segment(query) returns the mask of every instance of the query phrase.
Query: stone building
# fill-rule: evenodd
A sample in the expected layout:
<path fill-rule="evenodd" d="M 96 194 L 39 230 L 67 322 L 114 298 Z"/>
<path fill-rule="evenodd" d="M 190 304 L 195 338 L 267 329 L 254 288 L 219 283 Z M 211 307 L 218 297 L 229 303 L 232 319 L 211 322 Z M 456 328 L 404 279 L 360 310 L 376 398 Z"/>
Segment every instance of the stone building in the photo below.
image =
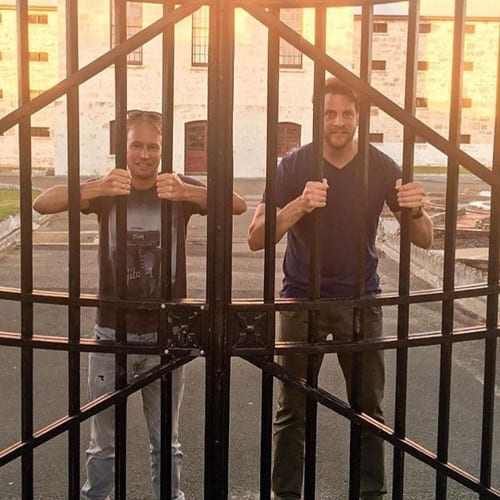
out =
<path fill-rule="evenodd" d="M 174 170 L 193 174 L 206 172 L 207 69 L 208 15 L 205 7 L 176 24 L 174 115 Z M 265 173 L 266 128 L 267 30 L 243 10 L 237 9 L 235 21 L 234 168 L 236 177 L 263 177 Z M 475 2 L 468 12 L 465 48 L 462 135 L 463 148 L 485 164 L 491 164 L 493 137 L 500 6 L 487 8 Z M 453 0 L 422 0 L 419 41 L 419 69 L 417 77 L 417 117 L 446 137 L 448 132 L 453 19 Z M 85 175 L 100 174 L 114 166 L 113 140 L 115 104 L 113 66 L 80 86 L 80 114 L 81 172 Z M 280 98 L 278 140 L 280 155 L 312 139 L 312 106 L 313 62 L 282 41 L 280 49 Z M 33 97 L 65 77 L 65 2 L 61 0 L 30 2 L 30 76 Z M 403 105 L 407 20 L 407 1 L 378 7 L 375 12 L 373 43 L 372 84 L 399 104 Z M 63 174 L 67 172 L 66 142 L 66 100 L 62 98 L 32 117 L 33 166 Z M 160 110 L 161 97 L 161 37 L 157 37 L 128 56 L 128 108 Z M 108 51 L 114 42 L 112 0 L 79 0 L 79 59 L 81 68 Z M 327 53 L 355 73 L 359 72 L 360 21 L 359 9 L 352 7 L 328 8 L 327 23 Z M 16 17 L 14 0 L 0 5 L 0 117 L 17 107 L 16 54 Z M 371 109 L 371 140 L 399 161 L 402 149 L 402 126 L 376 108 Z M 128 36 L 132 35 L 161 17 L 161 6 L 157 4 L 128 2 Z M 281 9 L 282 20 L 298 31 L 309 41 L 314 40 L 314 9 Z M 13 128 L 0 137 L 0 168 L 16 169 L 18 165 L 17 129 Z M 445 165 L 447 158 L 417 137 L 415 163 L 419 165 Z"/>

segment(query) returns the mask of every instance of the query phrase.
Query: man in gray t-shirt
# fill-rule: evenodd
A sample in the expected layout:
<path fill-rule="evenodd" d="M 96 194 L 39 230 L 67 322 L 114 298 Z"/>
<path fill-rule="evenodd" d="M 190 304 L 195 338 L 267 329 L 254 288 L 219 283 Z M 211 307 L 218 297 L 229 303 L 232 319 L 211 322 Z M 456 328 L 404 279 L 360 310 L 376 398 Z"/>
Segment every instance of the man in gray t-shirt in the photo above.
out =
<path fill-rule="evenodd" d="M 160 113 L 136 110 L 129 112 L 127 124 L 127 169 L 113 169 L 104 177 L 82 183 L 80 187 L 80 207 L 83 213 L 96 213 L 99 221 L 99 298 L 117 299 L 116 274 L 117 247 L 116 230 L 116 196 L 127 196 L 127 233 L 126 237 L 127 265 L 127 291 L 130 298 L 145 299 L 159 297 L 161 213 L 161 199 L 172 200 L 172 231 L 171 235 L 172 275 L 172 298 L 186 297 L 185 237 L 188 220 L 193 213 L 205 213 L 207 205 L 207 188 L 193 179 L 170 173 L 158 173 L 161 158 L 162 122 Z M 115 445 L 114 428 L 114 408 L 109 408 L 92 417 L 90 443 L 86 453 L 87 479 L 82 489 L 82 497 L 90 499 L 106 499 L 113 489 Z M 149 436 L 153 487 L 156 497 L 160 497 L 160 379 L 142 389 L 143 405 Z M 172 499 L 183 500 L 184 495 L 180 488 L 180 478 L 182 455 L 178 438 L 178 419 L 184 384 L 183 367 L 172 373 Z M 89 392 L 92 400 L 115 390 L 115 354 L 93 352 L 89 357 Z M 127 341 L 132 342 L 156 342 L 158 333 L 158 311 L 153 309 L 128 309 L 126 313 Z M 34 201 L 33 208 L 41 214 L 62 212 L 68 208 L 68 189 L 66 185 L 59 185 L 46 190 Z M 103 303 L 98 309 L 93 336 L 97 342 L 115 340 L 116 309 Z M 127 357 L 127 374 L 129 383 L 138 375 L 158 366 L 159 356 L 130 354 Z M 233 213 L 238 214 L 246 211 L 246 203 L 239 195 L 233 194 Z"/>

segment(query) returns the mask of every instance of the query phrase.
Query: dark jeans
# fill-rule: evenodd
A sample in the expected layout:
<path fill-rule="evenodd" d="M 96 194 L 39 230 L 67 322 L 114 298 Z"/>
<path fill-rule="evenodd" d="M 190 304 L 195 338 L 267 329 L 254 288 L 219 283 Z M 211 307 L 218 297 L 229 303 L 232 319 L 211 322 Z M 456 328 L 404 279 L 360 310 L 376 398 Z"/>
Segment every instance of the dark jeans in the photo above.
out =
<path fill-rule="evenodd" d="M 272 487 L 275 499 L 300 499 L 302 488 L 305 432 L 305 414 L 306 398 L 302 392 L 278 380 L 278 405 L 274 425 Z M 384 424 L 384 417 L 382 407 L 385 380 L 384 359 L 384 352 L 375 350 L 362 353 L 362 388 L 360 402 L 362 411 Z M 361 497 L 381 498 L 385 491 L 384 452 L 382 439 L 369 432 L 363 432 L 361 448 Z M 349 306 L 337 304 L 320 313 L 319 324 L 319 332 L 322 339 L 331 333 L 336 340 L 348 340 L 352 339 L 353 323 L 353 310 Z M 280 314 L 280 325 L 279 336 L 280 340 L 295 341 L 307 341 L 308 315 L 305 311 L 285 311 Z M 382 337 L 382 307 L 375 306 L 363 309 L 365 319 L 364 338 Z M 306 378 L 307 357 L 302 355 L 278 356 L 278 363 L 296 377 Z M 338 359 L 346 381 L 347 393 L 350 394 L 352 359 L 352 355 L 348 353 L 338 353 Z M 323 356 L 319 356 L 320 364 Z"/>

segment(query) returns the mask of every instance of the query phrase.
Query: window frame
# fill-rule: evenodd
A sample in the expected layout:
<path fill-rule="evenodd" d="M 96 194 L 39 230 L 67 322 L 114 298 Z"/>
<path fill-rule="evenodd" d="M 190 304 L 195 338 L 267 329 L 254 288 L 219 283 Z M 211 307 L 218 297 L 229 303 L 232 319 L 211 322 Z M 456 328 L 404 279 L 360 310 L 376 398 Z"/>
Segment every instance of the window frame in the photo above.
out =
<path fill-rule="evenodd" d="M 208 144 L 208 120 L 204 119 L 205 120 L 194 120 L 184 123 L 184 172 L 188 175 L 206 175 L 208 167 L 208 156 L 207 152 Z M 201 130 L 201 147 L 195 148 L 190 148 L 191 143 L 189 142 L 190 134 L 190 130 L 195 127 L 199 127 Z"/>
<path fill-rule="evenodd" d="M 50 129 L 49 127 L 41 126 L 31 126 L 30 132 L 30 136 L 36 138 L 49 138 L 51 137 L 50 133 Z"/>
<path fill-rule="evenodd" d="M 378 132 L 370 132 L 369 135 L 369 141 L 370 143 L 383 144 L 384 142 L 384 133 Z"/>
<path fill-rule="evenodd" d="M 277 123 L 277 154 L 278 158 L 282 158 L 301 146 L 301 141 L 302 125 L 296 122 L 285 121 Z M 294 136 L 299 140 L 294 140 Z"/>
<path fill-rule="evenodd" d="M 128 5 L 132 12 L 127 11 L 126 28 L 126 35 L 127 39 L 142 30 L 143 18 L 143 6 L 141 2 L 129 2 Z M 143 45 L 133 51 L 127 54 L 127 66 L 143 66 Z M 114 0 L 110 0 L 110 48 L 114 48 L 116 45 L 116 32 L 114 22 Z M 131 12 L 132 16 L 128 16 Z M 130 19 L 133 15 L 134 19 Z"/>
<path fill-rule="evenodd" d="M 303 67 L 303 56 L 302 52 L 294 47 L 286 41 L 280 38 L 279 51 L 279 69 L 290 69 L 301 70 Z M 284 8 L 280 10 L 280 20 L 301 35 L 303 31 L 303 8 Z"/>
<path fill-rule="evenodd" d="M 209 34 L 209 11 L 208 6 L 202 6 L 192 14 L 191 18 L 191 67 L 208 67 Z"/>

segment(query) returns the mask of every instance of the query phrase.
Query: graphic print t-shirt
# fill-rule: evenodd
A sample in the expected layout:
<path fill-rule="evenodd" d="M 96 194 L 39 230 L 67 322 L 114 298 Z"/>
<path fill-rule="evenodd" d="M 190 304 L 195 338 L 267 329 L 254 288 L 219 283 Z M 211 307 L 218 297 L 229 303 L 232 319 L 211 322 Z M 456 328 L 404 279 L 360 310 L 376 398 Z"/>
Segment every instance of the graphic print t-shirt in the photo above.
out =
<path fill-rule="evenodd" d="M 157 196 L 156 187 L 146 190 L 132 190 L 127 198 L 126 272 L 127 276 L 127 298 L 146 300 L 160 297 L 161 227 L 161 201 Z M 117 299 L 116 277 L 117 271 L 116 205 L 114 197 L 102 197 L 90 201 L 90 207 L 83 213 L 96 213 L 99 221 L 99 268 L 100 274 L 99 297 L 103 299 Z M 172 205 L 171 255 L 172 298 L 182 298 L 186 296 L 186 268 L 185 247 L 186 229 L 190 216 L 194 213 L 201 213 L 199 206 L 189 203 L 174 203 Z M 158 310 L 142 308 L 126 310 L 127 332 L 132 333 L 139 333 L 156 331 L 158 327 Z M 116 312 L 112 305 L 101 304 L 97 312 L 97 324 L 115 329 Z M 202 184 L 193 179 L 182 177 L 183 181 L 195 184 Z"/>

